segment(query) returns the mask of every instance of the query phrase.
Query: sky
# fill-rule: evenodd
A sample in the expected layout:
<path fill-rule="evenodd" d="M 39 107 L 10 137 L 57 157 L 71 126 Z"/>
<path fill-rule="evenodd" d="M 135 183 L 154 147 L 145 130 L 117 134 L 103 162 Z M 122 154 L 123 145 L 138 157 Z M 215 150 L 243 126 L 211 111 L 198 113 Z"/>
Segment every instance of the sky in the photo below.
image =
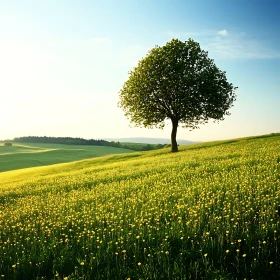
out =
<path fill-rule="evenodd" d="M 176 138 L 197 141 L 207 141 L 273 133 L 280 131 L 280 0 L 126 0 L 35 0 L 16 0 L 10 1 L 0 0 L 0 140 L 23 136 L 40 136 L 79 137 L 89 139 L 120 138 L 125 137 L 154 137 L 170 138 L 171 124 L 168 120 L 164 130 L 157 129 L 135 128 L 117 105 L 119 98 L 119 92 L 128 77 L 128 73 L 155 45 L 164 45 L 174 37 L 184 41 L 191 38 L 200 43 L 201 48 L 205 50 L 221 70 L 226 71 L 228 81 L 238 87 L 236 100 L 229 116 L 218 124 L 210 122 L 199 129 L 190 131 L 180 127 Z"/>

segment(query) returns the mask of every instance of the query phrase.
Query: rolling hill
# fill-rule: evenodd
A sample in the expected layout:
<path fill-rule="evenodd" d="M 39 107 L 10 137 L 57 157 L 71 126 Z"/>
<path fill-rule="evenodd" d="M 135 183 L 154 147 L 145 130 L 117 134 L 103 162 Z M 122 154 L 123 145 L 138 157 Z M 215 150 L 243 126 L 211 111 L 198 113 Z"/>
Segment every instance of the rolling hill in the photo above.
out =
<path fill-rule="evenodd" d="M 50 165 L 59 163 L 70 162 L 89 158 L 93 158 L 111 154 L 129 153 L 133 151 L 126 149 L 112 147 L 100 146 L 72 145 L 55 144 L 35 143 L 13 143 L 13 146 L 9 147 L 4 146 L 0 144 L 0 172 L 24 168 L 39 166 Z"/>
<path fill-rule="evenodd" d="M 180 146 L 180 152 L 171 154 L 168 149 L 106 156 L 74 162 L 4 172 L 0 173 L 0 263 L 1 275 L 8 279 L 190 279 L 278 279 L 280 272 L 280 261 L 278 252 L 280 244 L 280 221 L 279 217 L 280 205 L 280 134 Z"/>

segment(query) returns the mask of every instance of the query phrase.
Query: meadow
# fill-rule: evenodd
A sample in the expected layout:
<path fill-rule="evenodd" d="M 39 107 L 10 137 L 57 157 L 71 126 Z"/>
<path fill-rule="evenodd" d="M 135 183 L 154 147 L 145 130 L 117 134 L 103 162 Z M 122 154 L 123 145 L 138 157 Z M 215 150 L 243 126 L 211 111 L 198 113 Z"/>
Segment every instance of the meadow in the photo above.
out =
<path fill-rule="evenodd" d="M 170 154 L 169 149 L 108 156 L 75 162 L 4 172 L 0 173 L 0 279 L 209 279 L 280 279 L 280 215 L 280 134 L 260 137 L 203 143 L 180 147 L 180 153 Z"/>
<path fill-rule="evenodd" d="M 35 143 L 13 143 L 13 146 L 7 147 L 0 143 L 0 172 L 24 168 L 49 165 L 60 163 L 69 162 L 90 158 L 98 157 L 106 155 L 113 154 L 128 153 L 133 151 L 126 149 L 112 147 L 100 146 L 72 145 L 55 144 Z"/>

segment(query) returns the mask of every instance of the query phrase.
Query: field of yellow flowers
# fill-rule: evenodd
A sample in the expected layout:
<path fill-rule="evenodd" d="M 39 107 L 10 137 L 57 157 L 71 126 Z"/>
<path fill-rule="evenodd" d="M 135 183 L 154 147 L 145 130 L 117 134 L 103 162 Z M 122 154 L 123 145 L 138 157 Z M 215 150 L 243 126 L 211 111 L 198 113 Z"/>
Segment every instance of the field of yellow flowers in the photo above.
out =
<path fill-rule="evenodd" d="M 0 279 L 181 279 L 280 279 L 280 134 L 268 136 L 192 145 L 181 147 L 179 153 L 171 154 L 165 149 L 152 152 L 134 153 L 123 155 L 115 155 L 84 161 L 0 173 Z"/>

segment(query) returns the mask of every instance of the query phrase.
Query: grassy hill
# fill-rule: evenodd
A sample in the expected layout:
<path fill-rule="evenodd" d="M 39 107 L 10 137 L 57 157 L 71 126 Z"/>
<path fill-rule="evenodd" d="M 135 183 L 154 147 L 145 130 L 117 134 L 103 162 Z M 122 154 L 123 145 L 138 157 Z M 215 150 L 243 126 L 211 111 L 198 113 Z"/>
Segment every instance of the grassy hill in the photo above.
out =
<path fill-rule="evenodd" d="M 47 144 L 39 143 L 24 143 L 26 144 L 18 143 L 13 143 L 13 146 L 7 147 L 0 143 L 0 172 L 24 168 L 39 166 L 50 165 L 60 163 L 75 161 L 83 159 L 98 157 L 110 154 L 117 154 L 133 152 L 131 150 L 111 147 L 78 145 Z"/>
<path fill-rule="evenodd" d="M 280 270 L 279 246 L 280 242 L 280 140 L 280 134 L 266 136 L 202 143 L 180 147 L 180 153 L 170 154 L 169 149 L 108 156 L 69 163 L 4 172 L 0 173 L 0 274 L 7 279 L 246 279 L 279 279 Z"/>

